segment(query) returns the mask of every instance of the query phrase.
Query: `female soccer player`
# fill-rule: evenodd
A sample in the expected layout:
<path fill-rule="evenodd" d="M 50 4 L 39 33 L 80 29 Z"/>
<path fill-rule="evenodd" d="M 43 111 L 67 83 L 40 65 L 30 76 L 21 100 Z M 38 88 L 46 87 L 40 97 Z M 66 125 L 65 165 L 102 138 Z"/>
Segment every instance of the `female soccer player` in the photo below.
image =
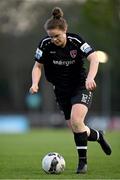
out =
<path fill-rule="evenodd" d="M 47 36 L 41 40 L 37 48 L 35 55 L 35 63 L 32 72 L 32 85 L 29 91 L 33 94 L 38 92 L 38 86 L 41 76 L 41 70 L 43 66 L 45 71 L 46 79 L 53 84 L 56 99 L 61 109 L 64 113 L 68 125 L 72 130 L 74 137 L 75 142 L 78 153 L 78 162 L 77 173 L 87 173 L 87 141 L 97 141 L 101 146 L 103 150 L 107 155 L 111 155 L 111 149 L 110 147 L 103 137 L 103 134 L 99 131 L 92 129 L 85 125 L 84 121 L 92 100 L 93 91 L 96 87 L 95 77 L 97 73 L 98 69 L 99 62 L 96 53 L 93 49 L 87 42 L 82 39 L 80 35 L 71 33 L 67 33 L 67 28 L 68 26 L 66 21 L 63 17 L 63 12 L 59 7 L 55 7 L 52 12 L 52 17 L 46 21 L 45 26 L 44 26 L 48 36 Z M 84 66 L 84 57 L 86 57 L 90 64 L 88 73 L 87 75 Z"/>

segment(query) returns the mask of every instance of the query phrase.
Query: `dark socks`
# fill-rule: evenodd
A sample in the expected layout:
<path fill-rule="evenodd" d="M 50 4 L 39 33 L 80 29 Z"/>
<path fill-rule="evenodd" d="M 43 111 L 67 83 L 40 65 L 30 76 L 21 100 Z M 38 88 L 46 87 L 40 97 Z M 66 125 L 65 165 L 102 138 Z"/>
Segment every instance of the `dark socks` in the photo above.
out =
<path fill-rule="evenodd" d="M 88 138 L 87 133 L 86 131 L 81 133 L 75 133 L 74 131 L 74 138 L 76 146 L 78 152 L 79 162 L 81 162 L 81 161 L 86 164 L 87 164 L 87 141 L 98 141 L 100 137 L 100 135 L 99 131 L 95 130 L 90 128 L 90 134 Z"/>
<path fill-rule="evenodd" d="M 85 163 L 86 165 L 87 163 L 87 132 L 86 131 L 81 133 L 75 133 L 74 131 L 74 138 L 76 146 L 78 152 L 79 160 Z"/>
<path fill-rule="evenodd" d="M 88 138 L 87 137 L 88 141 L 95 141 L 99 140 L 99 135 L 100 137 L 99 131 L 95 130 L 90 128 L 90 134 Z"/>

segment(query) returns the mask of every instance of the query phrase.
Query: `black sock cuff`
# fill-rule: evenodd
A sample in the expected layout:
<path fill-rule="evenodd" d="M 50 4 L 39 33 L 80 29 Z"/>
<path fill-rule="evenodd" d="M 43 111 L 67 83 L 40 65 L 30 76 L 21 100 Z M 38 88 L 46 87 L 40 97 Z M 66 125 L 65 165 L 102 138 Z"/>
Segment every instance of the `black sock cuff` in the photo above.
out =
<path fill-rule="evenodd" d="M 99 138 L 99 132 L 96 130 L 90 128 L 90 134 L 88 138 L 88 141 L 97 141 Z"/>
<path fill-rule="evenodd" d="M 74 131 L 74 137 L 78 137 L 82 139 L 87 139 L 87 131 L 83 131 L 85 132 L 75 133 Z"/>

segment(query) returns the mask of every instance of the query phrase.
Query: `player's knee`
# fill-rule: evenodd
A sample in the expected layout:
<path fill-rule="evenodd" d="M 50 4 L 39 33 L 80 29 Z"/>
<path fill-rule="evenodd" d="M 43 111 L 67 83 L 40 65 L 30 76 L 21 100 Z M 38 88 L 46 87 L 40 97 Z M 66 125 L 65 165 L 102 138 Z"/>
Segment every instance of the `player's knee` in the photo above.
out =
<path fill-rule="evenodd" d="M 76 105 L 73 105 L 71 113 L 71 124 L 74 131 L 83 131 L 85 128 L 84 120 L 87 112 L 88 111 L 87 107 L 83 106 L 85 105 L 78 104 L 74 104 Z"/>
<path fill-rule="evenodd" d="M 84 117 L 85 117 L 84 113 L 82 113 L 72 112 L 71 115 L 71 123 L 74 124 L 74 123 L 77 124 L 82 124 L 84 121 Z"/>
<path fill-rule="evenodd" d="M 72 114 L 71 117 L 71 125 L 73 129 L 73 130 L 77 131 L 78 130 L 82 130 L 85 125 L 84 123 L 84 119 L 82 115 L 79 116 L 75 114 Z"/>

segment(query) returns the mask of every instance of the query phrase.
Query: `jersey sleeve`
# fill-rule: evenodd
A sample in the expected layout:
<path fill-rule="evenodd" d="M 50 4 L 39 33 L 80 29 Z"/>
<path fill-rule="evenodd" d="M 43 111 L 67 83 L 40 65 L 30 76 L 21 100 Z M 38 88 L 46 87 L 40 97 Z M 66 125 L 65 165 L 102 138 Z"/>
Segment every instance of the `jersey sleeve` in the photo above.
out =
<path fill-rule="evenodd" d="M 45 55 L 44 50 L 42 43 L 42 41 L 40 41 L 38 46 L 35 52 L 34 59 L 36 61 L 39 63 L 45 64 L 44 63 L 44 55 L 45 57 L 44 53 Z"/>
<path fill-rule="evenodd" d="M 93 47 L 87 42 L 84 40 L 83 41 L 83 37 L 82 39 L 79 35 L 78 37 L 80 41 L 80 45 L 79 49 L 81 54 L 82 54 L 83 57 L 87 57 L 92 53 L 95 51 Z"/>

